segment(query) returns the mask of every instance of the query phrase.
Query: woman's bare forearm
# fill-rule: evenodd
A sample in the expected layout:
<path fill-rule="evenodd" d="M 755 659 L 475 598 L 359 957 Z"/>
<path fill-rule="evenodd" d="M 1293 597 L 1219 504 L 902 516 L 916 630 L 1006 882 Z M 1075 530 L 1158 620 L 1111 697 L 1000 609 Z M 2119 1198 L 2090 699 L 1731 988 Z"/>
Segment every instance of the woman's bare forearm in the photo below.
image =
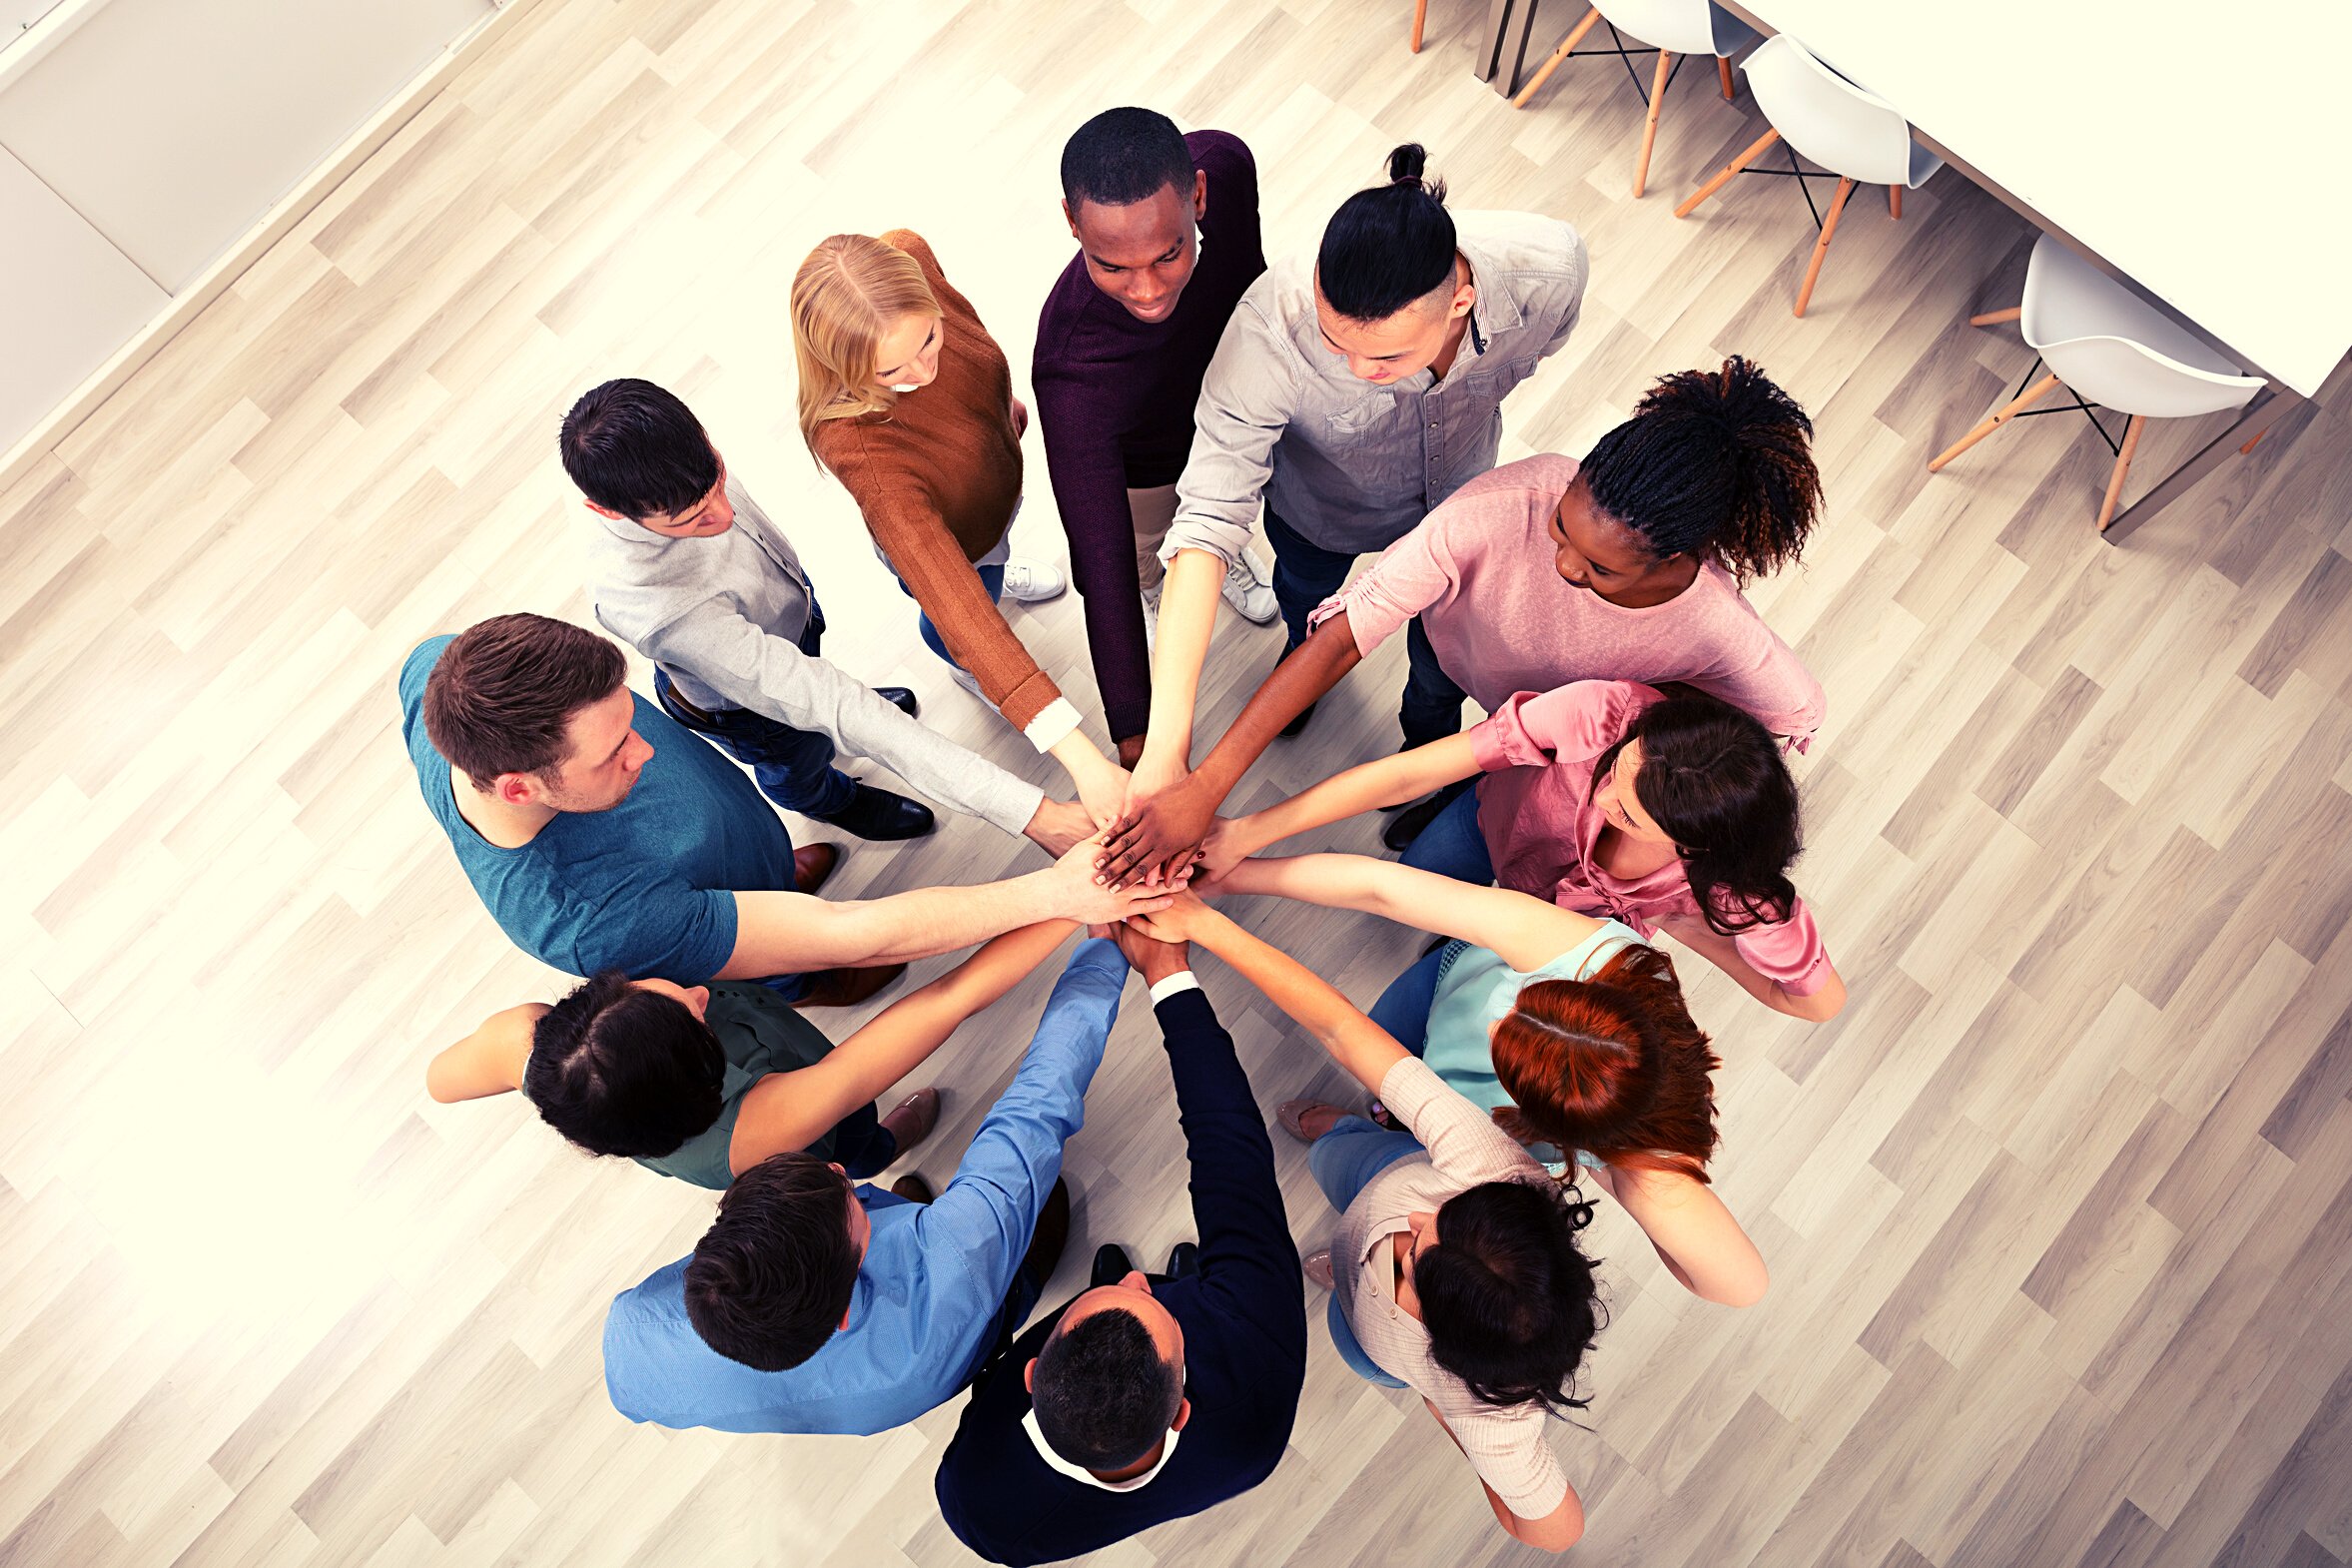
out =
<path fill-rule="evenodd" d="M 1457 735 L 1347 769 L 1271 807 L 1236 821 L 1249 854 L 1297 834 L 1381 807 L 1403 804 L 1480 772 L 1469 737 Z"/>

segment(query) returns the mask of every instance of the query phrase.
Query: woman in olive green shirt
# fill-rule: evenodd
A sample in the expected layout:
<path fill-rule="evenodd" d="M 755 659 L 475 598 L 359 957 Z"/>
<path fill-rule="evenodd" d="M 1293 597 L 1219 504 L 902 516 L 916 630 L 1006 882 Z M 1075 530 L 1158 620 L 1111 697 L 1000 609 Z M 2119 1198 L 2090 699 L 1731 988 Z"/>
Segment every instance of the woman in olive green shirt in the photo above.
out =
<path fill-rule="evenodd" d="M 497 1013 L 427 1066 L 427 1090 L 444 1104 L 519 1090 L 557 1131 L 588 1153 L 629 1157 L 655 1171 L 712 1188 L 725 1188 L 736 1175 L 779 1153 L 810 1150 L 859 1178 L 875 1175 L 929 1134 L 937 1116 L 937 1090 L 922 1090 L 885 1117 L 877 1116 L 873 1098 L 922 1064 L 965 1020 L 994 1003 L 1044 961 L 1077 926 L 1050 920 L 1000 935 L 956 968 L 887 1008 L 836 1047 L 772 990 L 753 982 L 687 988 L 657 978 L 631 982 L 617 973 L 593 976 L 554 1005 L 528 1003 Z"/>

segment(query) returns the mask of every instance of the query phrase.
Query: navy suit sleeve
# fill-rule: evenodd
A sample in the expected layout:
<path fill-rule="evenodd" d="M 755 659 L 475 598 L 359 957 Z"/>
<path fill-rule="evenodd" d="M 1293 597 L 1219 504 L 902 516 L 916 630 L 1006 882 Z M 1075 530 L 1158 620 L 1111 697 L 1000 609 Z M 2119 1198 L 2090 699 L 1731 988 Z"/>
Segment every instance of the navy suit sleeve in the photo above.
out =
<path fill-rule="evenodd" d="M 1157 1004 L 1187 1148 L 1190 1194 L 1199 1246 L 1201 1289 L 1219 1297 L 1231 1321 L 1252 1324 L 1271 1337 L 1303 1368 L 1305 1356 L 1305 1324 L 1298 1255 L 1290 1233 L 1266 1128 L 1230 1036 L 1217 1021 L 1203 992 L 1190 988 Z"/>

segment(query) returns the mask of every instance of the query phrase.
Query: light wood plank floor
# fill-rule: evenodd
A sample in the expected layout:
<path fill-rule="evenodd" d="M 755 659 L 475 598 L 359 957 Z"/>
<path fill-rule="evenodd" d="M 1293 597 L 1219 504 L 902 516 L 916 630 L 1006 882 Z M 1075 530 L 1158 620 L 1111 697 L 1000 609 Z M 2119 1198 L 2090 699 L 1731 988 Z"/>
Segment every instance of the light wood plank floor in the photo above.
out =
<path fill-rule="evenodd" d="M 813 561 L 848 668 L 918 686 L 934 722 L 1016 767 L 1038 764 L 915 644 L 910 611 L 793 435 L 785 289 L 799 255 L 826 232 L 918 225 L 1024 368 L 1038 304 L 1071 249 L 1055 211 L 1058 146 L 1087 113 L 1133 100 L 1245 135 L 1261 160 L 1270 246 L 1303 246 L 1395 140 L 1423 139 L 1464 205 L 1538 207 L 1584 228 L 1595 268 L 1581 331 L 1510 406 L 1508 455 L 1584 448 L 1656 373 L 1748 353 L 1816 413 L 1831 510 L 1806 563 L 1754 595 L 1830 686 L 1831 719 L 1804 772 L 1813 847 L 1801 872 L 1854 992 L 1834 1026 L 1793 1025 L 1697 973 L 1695 1003 L 1726 1056 L 1721 1185 L 1774 1264 L 1772 1297 L 1737 1314 L 1680 1295 L 1618 1215 L 1600 1226 L 1615 1315 L 1592 1367 L 1589 1427 L 1558 1434 L 1593 1521 L 1582 1561 L 1631 1565 L 2332 1564 L 2352 1557 L 2352 415 L 2304 410 L 2121 550 L 2091 535 L 2108 456 L 2073 415 L 2022 421 L 1932 481 L 1923 464 L 2023 375 L 2030 353 L 1964 317 L 2015 301 L 2030 234 L 1950 172 L 1916 195 L 1903 222 L 1858 199 L 1804 323 L 1788 309 L 1814 233 L 1786 181 L 1744 181 L 1690 222 L 1669 211 L 1757 128 L 1699 69 L 1673 89 L 1646 201 L 1627 196 L 1642 107 L 1614 62 L 1578 61 L 1516 115 L 1467 74 L 1477 0 L 1438 0 L 1425 55 L 1406 55 L 1404 1 L 546 0 L 0 503 L 0 1559 L 19 1564 L 958 1564 L 929 1486 L 955 1407 L 876 1439 L 754 1439 L 629 1427 L 603 1398 L 596 1335 L 609 1294 L 691 1245 L 711 1203 L 683 1185 L 572 1156 L 512 1102 L 438 1109 L 421 1094 L 425 1056 L 490 1009 L 554 990 L 484 917 L 420 806 L 397 740 L 392 672 L 418 637 L 516 607 L 581 618 L 584 520 L 553 459 L 555 419 L 586 384 L 630 372 L 676 387 Z M 1412 1405 L 1359 1382 L 1318 1349 L 1288 1462 L 1249 1498 L 1102 1554 L 1119 1566 L 1514 1562 L 1453 1448 Z M 1150 1018 L 1134 993 L 1071 1163 L 1083 1225 L 1053 1299 L 1075 1287 L 1095 1237 L 1156 1257 L 1185 1231 L 1178 1141 Z M 1389 749 L 1401 658 L 1387 649 L 1242 787 L 1246 804 Z M 1243 915 L 1367 1003 L 1418 947 L 1414 933 L 1260 903 Z M 942 1053 L 951 1116 L 919 1165 L 944 1175 L 1027 1037 L 1042 977 Z M 852 853 L 843 893 L 995 877 L 1035 853 L 960 821 L 919 847 Z M 1312 1048 L 1211 973 L 1265 1102 L 1332 1083 Z M 1231 624 L 1211 654 L 1204 733 L 1218 729 L 1271 657 L 1274 633 Z M 1017 617 L 1039 655 L 1091 699 L 1076 602 Z M 1302 1239 L 1329 1225 L 1292 1145 L 1281 1166 Z M 1035 443 L 1028 549 L 1062 553 Z M 2142 473 L 2159 475 L 2204 429 L 2152 425 Z"/>

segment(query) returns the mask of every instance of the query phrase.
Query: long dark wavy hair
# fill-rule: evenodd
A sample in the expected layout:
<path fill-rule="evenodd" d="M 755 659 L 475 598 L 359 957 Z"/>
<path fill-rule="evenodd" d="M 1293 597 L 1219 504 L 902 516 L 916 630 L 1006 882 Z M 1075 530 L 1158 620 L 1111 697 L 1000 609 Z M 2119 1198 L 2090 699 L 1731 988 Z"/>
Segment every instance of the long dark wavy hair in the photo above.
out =
<path fill-rule="evenodd" d="M 1596 789 L 1609 775 L 1625 745 L 1639 738 L 1643 749 L 1633 791 L 1646 812 L 1673 837 L 1687 877 L 1710 929 L 1725 936 L 1788 920 L 1797 896 L 1787 871 L 1803 850 L 1798 789 L 1774 737 L 1757 718 L 1715 697 L 1692 693 L 1670 696 L 1639 713 L 1623 737 L 1596 760 L 1592 782 Z"/>

